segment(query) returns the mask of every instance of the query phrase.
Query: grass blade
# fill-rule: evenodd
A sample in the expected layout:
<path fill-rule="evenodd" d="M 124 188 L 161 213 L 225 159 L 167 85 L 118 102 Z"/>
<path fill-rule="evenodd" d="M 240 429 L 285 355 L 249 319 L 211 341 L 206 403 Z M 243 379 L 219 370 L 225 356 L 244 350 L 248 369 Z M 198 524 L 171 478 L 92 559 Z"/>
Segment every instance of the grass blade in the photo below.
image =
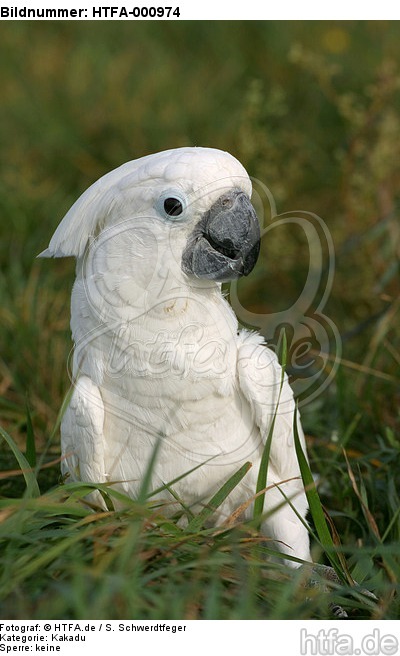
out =
<path fill-rule="evenodd" d="M 293 424 L 295 448 L 300 470 L 311 515 L 313 519 L 318 538 L 325 551 L 328 558 L 339 577 L 343 580 L 345 578 L 341 564 L 335 549 L 335 545 L 329 530 L 323 509 L 309 465 L 302 448 L 297 426 L 297 408 L 294 415 L 294 422 Z"/>
<path fill-rule="evenodd" d="M 378 542 L 381 542 L 381 537 L 375 520 L 373 516 L 368 507 L 365 489 L 362 484 L 362 479 L 361 482 L 361 491 L 356 481 L 354 474 L 352 470 L 348 459 L 345 450 L 343 450 L 344 456 L 346 461 L 348 474 L 354 491 L 359 501 L 365 518 L 368 526 L 370 527 L 372 533 Z"/>
<path fill-rule="evenodd" d="M 188 505 L 187 506 L 184 502 L 175 491 L 172 486 L 167 483 L 166 482 L 165 487 L 165 488 L 171 495 L 179 504 L 180 506 L 186 514 L 188 518 L 193 519 L 194 515 Z"/>
<path fill-rule="evenodd" d="M 200 513 L 193 518 L 189 523 L 187 527 L 187 531 L 195 532 L 201 529 L 206 521 L 225 500 L 248 472 L 252 465 L 250 462 L 247 462 L 229 478 L 212 498 L 206 506 L 202 509 Z"/>
<path fill-rule="evenodd" d="M 149 494 L 149 490 L 151 483 L 153 472 L 162 440 L 159 436 L 156 441 L 150 458 L 143 477 L 138 494 L 137 499 L 138 503 L 145 503 L 146 500 Z"/>
<path fill-rule="evenodd" d="M 256 496 L 254 504 L 253 519 L 260 521 L 264 510 L 265 491 L 261 494 L 259 494 L 262 490 L 266 490 L 269 459 L 272 440 L 277 414 L 283 385 L 287 359 L 287 343 L 285 330 L 283 331 L 282 340 L 282 350 L 281 363 L 282 369 L 279 393 L 277 402 L 272 421 L 268 433 L 264 447 L 258 474 L 256 488 Z"/>
<path fill-rule="evenodd" d="M 20 467 L 25 479 L 26 486 L 26 496 L 29 498 L 40 496 L 40 490 L 34 473 L 28 461 L 11 436 L 0 426 L 0 434 L 6 442 L 12 451 Z"/>
<path fill-rule="evenodd" d="M 173 486 L 174 485 L 181 480 L 185 478 L 198 469 L 202 467 L 215 458 L 215 456 L 210 457 L 210 458 L 188 470 L 173 479 L 167 483 L 163 483 L 161 486 L 150 492 L 149 491 L 148 498 L 156 495 L 165 490 L 169 490 L 169 486 Z"/>
<path fill-rule="evenodd" d="M 35 468 L 37 463 L 36 453 L 36 449 L 34 433 L 31 415 L 29 407 L 28 402 L 26 402 L 26 412 L 27 430 L 26 441 L 25 456 L 29 464 L 33 468 Z"/>

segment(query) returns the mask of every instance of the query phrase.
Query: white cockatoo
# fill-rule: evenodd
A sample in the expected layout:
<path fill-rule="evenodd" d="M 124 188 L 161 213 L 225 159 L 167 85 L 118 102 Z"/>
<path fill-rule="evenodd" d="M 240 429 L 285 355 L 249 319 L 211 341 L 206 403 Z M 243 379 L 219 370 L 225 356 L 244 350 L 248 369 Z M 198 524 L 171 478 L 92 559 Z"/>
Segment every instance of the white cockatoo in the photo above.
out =
<path fill-rule="evenodd" d="M 273 351 L 266 347 L 260 334 L 239 328 L 237 318 L 221 291 L 221 283 L 250 274 L 259 255 L 260 227 L 250 199 L 252 185 L 244 167 L 232 155 L 212 148 L 188 147 L 165 151 L 126 163 L 98 180 L 75 202 L 58 227 L 42 257 L 77 257 L 76 280 L 72 292 L 71 325 L 74 344 L 73 373 L 74 390 L 61 424 L 63 469 L 72 479 L 112 485 L 135 498 L 156 446 L 160 444 L 152 471 L 151 490 L 155 490 L 172 481 L 175 496 L 194 509 L 199 509 L 244 462 L 251 461 L 252 467 L 214 515 L 216 523 L 221 523 L 239 506 L 254 497 L 260 462 L 273 417 L 276 412 L 269 462 L 265 510 L 269 511 L 261 532 L 274 540 L 279 551 L 310 562 L 308 531 L 303 520 L 308 510 L 295 450 L 293 430 L 295 407 L 292 391 Z M 165 488 L 155 496 L 166 501 L 166 511 L 177 501 Z M 248 504 L 244 517 L 252 517 L 252 503 Z M 299 423 L 299 434 L 304 449 L 304 436 Z"/>

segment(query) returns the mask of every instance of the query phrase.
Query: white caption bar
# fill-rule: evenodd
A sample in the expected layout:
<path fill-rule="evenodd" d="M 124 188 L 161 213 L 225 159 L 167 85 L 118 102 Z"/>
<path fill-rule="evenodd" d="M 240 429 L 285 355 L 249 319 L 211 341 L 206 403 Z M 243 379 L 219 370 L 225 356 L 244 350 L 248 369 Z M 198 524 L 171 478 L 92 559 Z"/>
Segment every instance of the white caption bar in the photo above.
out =
<path fill-rule="evenodd" d="M 9 2 L 1 0 L 1 20 L 183 20 L 365 20 L 398 19 L 400 15 L 400 4 L 387 0 L 378 2 L 361 3 L 338 0 L 334 3 L 322 3 L 318 0 L 286 0 L 286 2 L 235 1 L 185 0 L 164 3 L 148 1 L 116 2 L 109 0 L 95 2 L 60 0 L 14 0 Z"/>
<path fill-rule="evenodd" d="M 282 626 L 282 621 L 133 621 L 66 621 L 62 620 L 42 621 L 29 621 L 12 620 L 0 622 L 0 653 L 8 654 L 23 653 L 51 653 L 69 656 L 82 654 L 109 653 L 133 654 L 158 652 L 166 656 L 194 656 L 210 652 L 210 645 L 219 645 L 218 649 L 211 649 L 217 653 L 222 648 L 232 656 L 240 656 L 259 645 L 265 644 L 270 653 L 312 655 L 385 656 L 395 656 L 399 654 L 400 626 L 398 621 L 369 622 L 349 621 L 291 621 Z"/>

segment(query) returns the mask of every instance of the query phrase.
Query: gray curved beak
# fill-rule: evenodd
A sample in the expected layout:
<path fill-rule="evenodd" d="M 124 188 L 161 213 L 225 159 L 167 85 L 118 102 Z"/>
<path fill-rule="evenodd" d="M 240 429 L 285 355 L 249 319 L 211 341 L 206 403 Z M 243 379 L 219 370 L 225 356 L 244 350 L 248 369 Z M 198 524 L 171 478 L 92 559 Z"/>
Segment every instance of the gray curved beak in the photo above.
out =
<path fill-rule="evenodd" d="M 182 269 L 186 274 L 222 282 L 230 281 L 249 274 L 254 267 L 258 257 L 260 248 L 260 226 L 254 209 L 248 197 L 240 190 L 234 189 L 223 194 L 202 217 L 190 236 L 182 257 Z"/>

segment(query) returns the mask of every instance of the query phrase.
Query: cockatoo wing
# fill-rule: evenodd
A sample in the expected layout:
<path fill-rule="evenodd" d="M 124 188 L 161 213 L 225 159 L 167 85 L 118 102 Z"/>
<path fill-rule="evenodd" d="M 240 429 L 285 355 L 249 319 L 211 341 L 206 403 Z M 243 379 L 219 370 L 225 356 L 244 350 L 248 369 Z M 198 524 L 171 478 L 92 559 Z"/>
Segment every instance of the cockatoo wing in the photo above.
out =
<path fill-rule="evenodd" d="M 238 362 L 237 366 L 240 389 L 251 407 L 255 423 L 259 427 L 263 444 L 266 440 L 275 414 L 276 416 L 270 451 L 270 461 L 274 471 L 282 480 L 291 476 L 299 475 L 299 469 L 295 449 L 293 433 L 293 425 L 295 414 L 295 403 L 292 390 L 275 353 L 267 347 L 261 335 L 243 330 L 238 335 Z M 297 423 L 298 433 L 305 452 L 304 434 L 298 418 Z"/>
<path fill-rule="evenodd" d="M 73 481 L 97 482 L 105 482 L 106 478 L 104 459 L 104 451 L 105 443 L 103 431 L 104 423 L 104 405 L 99 389 L 88 376 L 80 376 L 77 381 L 68 407 L 64 415 L 61 426 L 62 450 L 63 457 L 62 470 L 64 474 L 68 474 Z"/>
<path fill-rule="evenodd" d="M 299 515 L 305 517 L 307 510 L 307 502 L 301 478 L 295 449 L 293 424 L 295 416 L 295 404 L 291 388 L 275 354 L 264 343 L 261 335 L 242 330 L 238 337 L 238 362 L 237 366 L 240 389 L 250 405 L 254 420 L 260 431 L 262 443 L 265 444 L 276 412 L 276 417 L 272 437 L 268 470 L 267 485 L 277 484 L 277 488 L 270 488 L 266 495 L 265 503 L 271 512 L 261 527 L 263 533 L 276 540 L 279 550 L 308 562 L 311 560 L 307 525 L 299 520 Z M 298 417 L 297 426 L 300 439 L 305 453 L 304 435 Z M 283 497 L 281 492 L 290 500 L 290 504 L 282 505 Z M 298 566 L 296 562 L 286 561 L 289 566 Z"/>

